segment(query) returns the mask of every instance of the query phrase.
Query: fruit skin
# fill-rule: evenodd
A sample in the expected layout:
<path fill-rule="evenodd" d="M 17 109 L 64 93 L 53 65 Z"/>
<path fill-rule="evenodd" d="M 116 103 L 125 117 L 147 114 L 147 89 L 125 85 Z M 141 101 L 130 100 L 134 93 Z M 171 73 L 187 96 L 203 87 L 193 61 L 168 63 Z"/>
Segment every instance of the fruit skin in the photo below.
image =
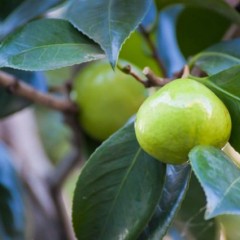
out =
<path fill-rule="evenodd" d="M 108 61 L 98 61 L 93 63 L 92 63 L 80 72 L 76 77 L 74 84 L 74 88 L 76 95 L 76 102 L 79 107 L 80 112 L 79 117 L 80 123 L 84 130 L 92 137 L 100 141 L 104 140 L 117 130 L 124 125 L 131 116 L 136 113 L 140 106 L 147 97 L 147 93 L 143 85 L 138 82 L 132 77 L 124 73 L 117 69 L 113 71 Z M 130 63 L 119 61 L 120 64 L 124 66 Z M 135 71 L 138 71 L 135 67 Z"/>
<path fill-rule="evenodd" d="M 229 138 L 231 130 L 231 120 L 230 115 L 227 109 L 220 99 L 209 89 L 197 81 L 190 79 L 177 79 L 166 85 L 151 96 L 143 103 L 138 112 L 135 124 L 136 137 L 141 147 L 148 153 L 157 159 L 163 162 L 173 164 L 179 164 L 187 161 L 189 152 L 195 145 L 212 145 L 220 148 L 225 145 Z"/>

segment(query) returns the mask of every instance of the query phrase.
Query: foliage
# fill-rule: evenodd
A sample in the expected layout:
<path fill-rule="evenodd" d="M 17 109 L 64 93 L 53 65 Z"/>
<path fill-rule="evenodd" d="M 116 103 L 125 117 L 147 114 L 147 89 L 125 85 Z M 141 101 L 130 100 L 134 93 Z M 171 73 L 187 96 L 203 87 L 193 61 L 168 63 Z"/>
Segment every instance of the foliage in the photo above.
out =
<path fill-rule="evenodd" d="M 90 62 L 105 58 L 113 68 L 119 67 L 124 73 L 132 75 L 146 86 L 152 79 L 169 82 L 165 77 L 179 78 L 186 63 L 190 70 L 188 77 L 205 85 L 220 98 L 230 112 L 232 123 L 232 128 L 229 142 L 236 151 L 240 153 L 240 39 L 235 36 L 236 32 L 229 37 L 229 28 L 233 23 L 239 29 L 240 19 L 238 9 L 223 0 L 131 0 L 51 0 L 37 1 L 25 0 L 20 2 L 13 0 L 9 1 L 3 0 L 0 5 L 0 118 L 4 118 L 32 104 L 31 100 L 15 94 L 19 84 L 2 86 L 2 72 L 10 74 L 18 84 L 19 79 L 41 96 L 38 100 L 56 90 L 51 96 L 58 100 L 74 99 L 71 79 Z M 60 114 L 51 110 L 38 110 L 40 127 L 43 131 L 42 138 L 49 148 L 47 152 L 57 165 L 72 149 L 73 142 L 78 151 L 83 151 L 82 155 L 90 156 L 81 169 L 74 193 L 72 211 L 72 222 L 77 239 L 96 240 L 116 239 L 129 240 L 162 239 L 166 234 L 175 239 L 212 239 L 219 237 L 218 225 L 232 240 L 240 235 L 237 226 L 230 224 L 232 220 L 227 214 L 232 214 L 237 220 L 240 213 L 239 195 L 240 185 L 239 181 L 240 171 L 229 156 L 220 149 L 209 146 L 195 146 L 189 153 L 189 161 L 182 165 L 171 165 L 160 162 L 143 151 L 137 142 L 134 129 L 134 117 L 123 127 L 103 142 L 96 142 L 82 132 L 80 123 L 74 126 L 72 135 L 60 119 Z M 11 164 L 11 155 L 6 144 L 0 144 L 0 239 L 24 240 L 26 233 L 24 195 L 24 190 L 15 169 Z M 126 66 L 118 66 L 119 56 L 142 68 L 149 67 L 154 70 L 153 79 L 146 74 L 146 79 L 136 73 Z M 151 84 L 150 94 L 158 88 L 159 84 Z M 64 110 L 65 122 L 73 114 Z M 54 84 L 49 80 L 49 76 L 54 77 Z M 161 74 L 163 78 L 159 79 L 154 74 Z M 55 154 L 49 152 L 57 146 Z M 82 137 L 70 139 L 73 135 Z"/>

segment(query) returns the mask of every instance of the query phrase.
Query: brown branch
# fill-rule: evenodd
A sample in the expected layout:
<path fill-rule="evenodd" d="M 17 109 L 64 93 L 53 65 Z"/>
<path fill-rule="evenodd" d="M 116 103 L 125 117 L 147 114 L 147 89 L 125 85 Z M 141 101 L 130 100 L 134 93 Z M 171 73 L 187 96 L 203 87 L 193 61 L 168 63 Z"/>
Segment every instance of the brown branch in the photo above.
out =
<path fill-rule="evenodd" d="M 148 79 L 143 79 L 132 69 L 131 65 L 127 65 L 123 67 L 122 67 L 118 65 L 118 68 L 123 72 L 126 74 L 128 74 L 135 78 L 135 79 L 146 87 L 146 88 L 158 86 L 163 86 L 171 81 L 173 79 L 167 78 L 162 78 L 157 76 L 149 67 L 145 67 L 143 71 L 143 73 L 146 77 Z"/>
<path fill-rule="evenodd" d="M 68 100 L 63 100 L 48 94 L 40 92 L 36 90 L 32 87 L 14 76 L 9 74 L 2 71 L 0 71 L 0 86 L 2 86 L 6 88 L 11 92 L 16 95 L 24 97 L 33 102 L 41 104 L 52 108 L 58 110 L 65 112 L 75 112 L 78 110 L 77 109 L 73 102 L 72 102 Z"/>
<path fill-rule="evenodd" d="M 147 78 L 148 87 L 159 86 L 163 86 L 170 82 L 170 81 L 174 79 L 167 78 L 163 78 L 156 76 L 156 75 L 149 67 L 145 67 L 143 71 L 143 73 Z"/>
<path fill-rule="evenodd" d="M 152 56 L 156 61 L 156 62 L 161 70 L 164 77 L 166 76 L 166 70 L 163 64 L 161 59 L 160 58 L 156 47 L 152 40 L 150 35 L 148 31 L 147 31 L 141 24 L 139 28 L 142 35 L 146 41 L 149 47 L 152 52 Z"/>

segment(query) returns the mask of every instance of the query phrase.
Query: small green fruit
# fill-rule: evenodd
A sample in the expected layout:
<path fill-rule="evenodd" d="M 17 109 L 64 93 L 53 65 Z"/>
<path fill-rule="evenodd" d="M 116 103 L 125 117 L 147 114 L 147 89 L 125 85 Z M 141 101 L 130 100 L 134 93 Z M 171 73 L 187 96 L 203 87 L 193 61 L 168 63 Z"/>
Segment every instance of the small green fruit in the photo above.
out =
<path fill-rule="evenodd" d="M 145 88 L 132 77 L 124 73 L 117 69 L 113 71 L 110 65 L 107 61 L 98 61 L 91 64 L 81 71 L 75 79 L 74 88 L 76 95 L 76 103 L 78 104 L 80 111 L 79 117 L 80 123 L 84 130 L 92 137 L 98 140 L 104 140 L 117 130 L 124 125 L 131 116 L 136 113 L 140 106 L 146 98 L 147 94 Z M 127 65 L 128 63 L 120 61 L 121 66 Z"/>
<path fill-rule="evenodd" d="M 225 145 L 229 138 L 231 130 L 231 121 L 229 113 L 226 107 L 216 95 L 206 87 L 197 81 L 189 79 L 178 79 L 166 85 L 151 96 L 143 103 L 138 112 L 135 124 L 135 129 L 137 138 L 140 145 L 145 151 L 157 159 L 163 162 L 173 164 L 179 164 L 187 161 L 189 152 L 195 145 L 212 145 L 220 148 Z"/>

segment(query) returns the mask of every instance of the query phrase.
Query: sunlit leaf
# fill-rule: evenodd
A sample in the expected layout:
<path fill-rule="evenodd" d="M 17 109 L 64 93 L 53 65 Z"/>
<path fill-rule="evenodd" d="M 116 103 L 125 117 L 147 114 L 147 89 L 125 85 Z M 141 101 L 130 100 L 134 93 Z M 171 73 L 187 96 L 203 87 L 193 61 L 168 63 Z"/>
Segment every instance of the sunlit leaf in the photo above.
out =
<path fill-rule="evenodd" d="M 67 19 L 69 19 L 72 24 L 89 37 L 98 43 L 106 53 L 112 65 L 115 66 L 122 45 L 131 32 L 135 30 L 135 29 L 142 20 L 147 12 L 150 6 L 151 0 L 134 0 L 130 1 L 126 0 L 90 0 L 86 1 L 82 0 L 72 0 L 68 10 L 66 14 Z"/>
<path fill-rule="evenodd" d="M 105 57 L 99 46 L 76 30 L 71 24 L 64 20 L 56 19 L 42 19 L 30 23 L 19 29 L 3 41 L 2 45 L 0 45 L 0 67 L 9 67 L 18 69 L 35 71 L 42 70 L 48 70 L 72 65 L 97 59 Z"/>
<path fill-rule="evenodd" d="M 197 146 L 190 152 L 189 156 L 190 160 L 193 170 L 202 186 L 206 195 L 207 199 L 207 208 L 205 214 L 205 218 L 209 219 L 219 215 L 226 214 L 240 214 L 240 208 L 239 204 L 240 200 L 240 170 L 225 153 L 218 149 L 214 147 L 208 146 Z"/>

